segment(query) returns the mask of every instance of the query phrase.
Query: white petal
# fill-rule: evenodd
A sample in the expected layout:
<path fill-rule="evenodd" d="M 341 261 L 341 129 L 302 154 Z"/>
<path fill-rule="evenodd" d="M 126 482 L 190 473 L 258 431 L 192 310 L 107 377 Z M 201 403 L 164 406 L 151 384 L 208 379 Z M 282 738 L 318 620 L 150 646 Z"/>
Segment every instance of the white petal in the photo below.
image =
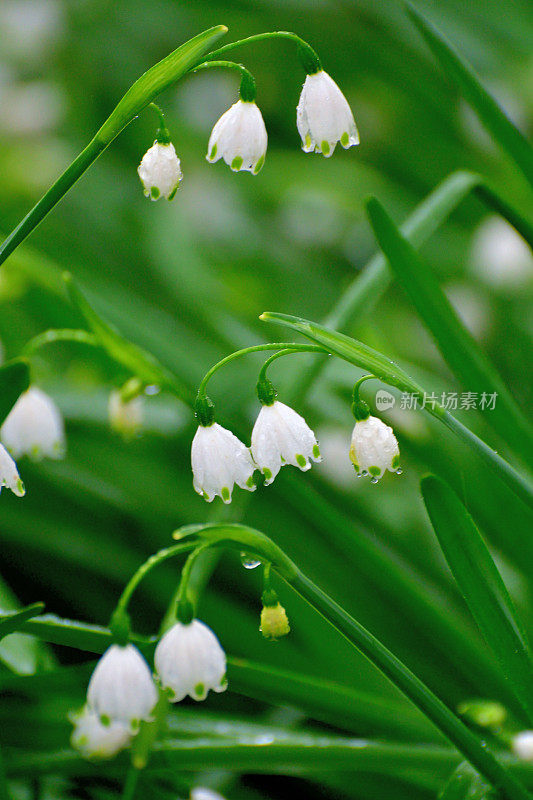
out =
<path fill-rule="evenodd" d="M 144 192 L 147 197 L 156 200 L 163 196 L 167 199 L 172 199 L 179 184 L 183 177 L 178 157 L 172 143 L 164 144 L 155 141 L 152 147 L 145 153 L 138 168 L 138 173 L 144 187 Z"/>
<path fill-rule="evenodd" d="M 225 654 L 214 633 L 203 623 L 198 620 L 193 620 L 188 626 L 178 622 L 163 636 L 156 648 L 154 660 L 155 666 L 162 688 L 172 690 L 172 702 L 178 702 L 187 695 L 196 700 L 204 700 L 210 688 L 216 692 L 224 691 L 227 685 L 225 680 L 226 668 L 226 659 Z"/>
<path fill-rule="evenodd" d="M 226 800 L 223 796 L 217 792 L 211 789 L 204 787 L 195 787 L 191 789 L 190 796 L 190 800 Z"/>
<path fill-rule="evenodd" d="M 8 487 L 15 494 L 20 497 L 24 495 L 25 493 L 24 487 L 19 475 L 16 465 L 14 461 L 4 447 L 0 443 L 0 491 L 3 486 Z"/>
<path fill-rule="evenodd" d="M 512 749 L 515 754 L 520 760 L 528 762 L 533 761 L 533 731 L 528 730 L 524 730 L 514 736 L 512 740 Z"/>
<path fill-rule="evenodd" d="M 208 147 L 207 160 L 214 163 L 221 158 L 235 171 L 244 170 L 257 174 L 263 165 L 266 153 L 268 138 L 262 115 L 255 103 L 239 100 L 225 112 L 215 125 L 210 136 Z"/>
<path fill-rule="evenodd" d="M 248 449 L 233 433 L 214 422 L 210 427 L 199 426 L 192 443 L 191 456 L 193 475 L 193 483 L 195 490 L 210 502 L 217 495 L 221 497 L 225 503 L 229 503 L 234 484 L 251 491 L 255 490 L 252 480 L 253 472 L 255 467 Z"/>
<path fill-rule="evenodd" d="M 86 706 L 81 713 L 73 716 L 72 721 L 75 726 L 71 736 L 71 746 L 79 751 L 82 756 L 89 759 L 106 758 L 111 758 L 131 743 L 132 734 L 129 727 L 119 722 L 112 722 L 108 725 L 103 725 L 96 713 Z"/>
<path fill-rule="evenodd" d="M 50 397 L 36 387 L 32 387 L 26 392 L 20 396 L 1 428 L 0 437 L 3 443 L 16 459 L 25 454 L 36 460 L 43 457 L 60 458 L 64 455 L 65 447 L 65 440 L 63 420 L 58 408 Z"/>
<path fill-rule="evenodd" d="M 136 435 L 142 426 L 144 414 L 144 397 L 138 396 L 126 402 L 122 400 L 121 391 L 115 390 L 110 393 L 108 405 L 108 412 L 111 428 L 126 439 L 131 439 Z"/>
<path fill-rule="evenodd" d="M 321 152 L 328 157 L 332 155 L 338 141 L 345 149 L 359 143 L 359 136 L 350 107 L 339 87 L 327 73 L 322 70 L 314 74 L 307 76 L 301 93 L 297 111 L 297 125 L 302 141 L 302 149 L 306 152 Z"/>
<path fill-rule="evenodd" d="M 309 458 L 315 461 L 321 460 L 316 437 L 301 415 L 285 404 L 276 401 L 271 405 L 263 405 L 259 414 L 252 433 L 251 448 L 253 457 L 260 470 L 265 474 L 265 485 L 271 483 L 284 463 L 294 465 L 305 471 L 310 468 Z"/>
<path fill-rule="evenodd" d="M 100 659 L 90 679 L 87 695 L 88 706 L 101 717 L 128 725 L 135 725 L 141 720 L 149 720 L 158 698 L 158 694 L 146 661 L 135 646 L 129 644 L 124 647 L 113 644 Z"/>
<path fill-rule="evenodd" d="M 399 448 L 398 443 L 391 427 L 386 425 L 381 419 L 370 416 L 365 420 L 356 422 L 352 436 L 350 451 L 350 457 L 359 476 L 368 473 L 372 475 L 374 481 L 380 478 L 386 470 L 394 472 L 398 470 L 399 458 Z"/>

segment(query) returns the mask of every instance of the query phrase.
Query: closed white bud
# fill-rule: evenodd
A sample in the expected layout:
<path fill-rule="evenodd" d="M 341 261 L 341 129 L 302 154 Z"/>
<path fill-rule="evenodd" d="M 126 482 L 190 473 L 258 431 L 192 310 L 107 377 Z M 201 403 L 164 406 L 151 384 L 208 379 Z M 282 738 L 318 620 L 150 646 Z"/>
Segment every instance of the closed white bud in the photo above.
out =
<path fill-rule="evenodd" d="M 18 496 L 21 497 L 25 494 L 24 486 L 18 472 L 16 464 L 4 447 L 0 443 L 0 489 L 5 486 Z"/>
<path fill-rule="evenodd" d="M 398 443 L 391 427 L 378 418 L 370 416 L 366 419 L 357 421 L 353 430 L 349 455 L 358 476 L 371 475 L 372 482 L 376 483 L 383 475 L 386 470 L 393 472 L 399 472 L 399 448 Z"/>
<path fill-rule="evenodd" d="M 346 99 L 334 80 L 322 69 L 313 74 L 308 74 L 304 83 L 297 109 L 297 128 L 302 140 L 302 149 L 306 152 L 318 152 L 327 157 L 331 156 L 338 142 L 346 149 L 359 143 L 359 136 L 352 112 Z"/>
<path fill-rule="evenodd" d="M 230 503 L 233 487 L 235 483 L 242 488 L 252 491 L 256 488 L 253 480 L 254 464 L 249 450 L 234 434 L 217 423 L 206 426 L 199 426 L 192 443 L 191 456 L 194 490 L 210 503 L 217 494 L 226 503 Z"/>
<path fill-rule="evenodd" d="M 74 725 L 74 729 L 71 736 L 71 745 L 86 759 L 111 759 L 119 752 L 130 745 L 132 737 L 131 729 L 123 723 L 112 721 L 104 725 L 97 714 L 86 706 L 80 713 L 71 716 L 71 720 Z"/>
<path fill-rule="evenodd" d="M 303 471 L 307 471 L 311 466 L 310 459 L 316 462 L 321 461 L 320 450 L 315 436 L 301 415 L 285 404 L 276 400 L 270 405 L 263 405 L 254 426 L 251 439 L 251 450 L 254 461 L 262 472 L 265 478 L 265 485 L 272 483 L 282 465 L 289 464 L 299 467 Z"/>
<path fill-rule="evenodd" d="M 144 410 L 144 398 L 140 395 L 130 400 L 124 401 L 120 390 L 114 390 L 110 393 L 108 407 L 109 420 L 111 428 L 126 439 L 134 438 L 142 426 Z"/>
<path fill-rule="evenodd" d="M 226 673 L 226 656 L 217 638 L 211 629 L 199 620 L 194 619 L 189 625 L 178 622 L 166 632 L 156 647 L 154 659 L 155 667 L 162 688 L 167 690 L 172 702 L 179 702 L 187 695 L 196 700 L 204 700 L 210 689 L 216 692 L 222 692 L 227 688 Z"/>
<path fill-rule="evenodd" d="M 234 172 L 244 170 L 257 174 L 261 169 L 265 160 L 268 138 L 264 122 L 260 111 L 255 102 L 250 102 L 239 99 L 236 103 L 222 115 L 213 128 L 208 145 L 207 160 L 212 163 L 218 161 L 222 157 Z"/>
<path fill-rule="evenodd" d="M 165 144 L 155 141 L 152 147 L 150 147 L 143 157 L 137 171 L 144 188 L 144 195 L 154 201 L 164 196 L 167 200 L 172 200 L 183 177 L 179 159 L 172 143 Z"/>
<path fill-rule="evenodd" d="M 531 762 L 533 761 L 533 731 L 529 730 L 524 730 L 513 737 L 511 745 L 512 745 L 512 749 L 516 756 L 521 760 Z"/>
<path fill-rule="evenodd" d="M 28 391 L 21 395 L 2 426 L 0 430 L 0 438 L 15 459 L 28 454 L 33 460 L 39 460 L 44 457 L 57 458 L 63 457 L 66 448 L 63 419 L 60 412 L 53 400 L 41 390 L 32 386 Z"/>
<path fill-rule="evenodd" d="M 147 663 L 137 648 L 131 644 L 124 646 L 114 644 L 106 651 L 97 664 L 90 680 L 87 693 L 88 707 L 96 713 L 104 725 L 109 722 L 119 722 L 135 730 L 141 720 L 150 720 L 152 712 L 159 696 Z"/>

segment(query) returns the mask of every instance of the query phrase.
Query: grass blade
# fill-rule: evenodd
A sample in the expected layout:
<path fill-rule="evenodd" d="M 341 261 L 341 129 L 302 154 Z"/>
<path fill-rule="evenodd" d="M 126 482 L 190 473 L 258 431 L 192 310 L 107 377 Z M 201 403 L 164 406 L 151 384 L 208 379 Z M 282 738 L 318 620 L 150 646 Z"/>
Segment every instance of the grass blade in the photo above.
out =
<path fill-rule="evenodd" d="M 368 215 L 378 243 L 388 260 L 392 271 L 411 300 L 424 323 L 433 336 L 444 358 L 465 389 L 480 395 L 497 394 L 497 401 L 493 410 L 485 410 L 484 416 L 504 440 L 528 463 L 533 466 L 533 431 L 529 423 L 524 417 L 503 382 L 473 338 L 463 325 L 438 284 L 433 272 L 423 261 L 412 246 L 400 232 L 383 207 L 374 197 L 367 204 Z"/>
<path fill-rule="evenodd" d="M 533 150 L 528 142 L 482 85 L 471 66 L 463 59 L 436 28 L 432 25 L 414 8 L 409 3 L 407 13 L 446 74 L 456 85 L 475 111 L 483 124 L 502 148 L 513 160 L 528 180 L 533 186 Z"/>
<path fill-rule="evenodd" d="M 19 611 L 11 612 L 0 617 L 0 640 L 6 636 L 20 629 L 26 621 L 39 615 L 44 609 L 44 603 L 38 602 L 25 607 Z"/>
<path fill-rule="evenodd" d="M 1 426 L 21 394 L 29 388 L 29 368 L 27 362 L 20 360 L 14 360 L 0 367 L 0 424 Z"/>
<path fill-rule="evenodd" d="M 471 766 L 468 762 L 462 762 L 454 771 L 438 796 L 438 800 L 488 800 L 495 797 L 490 786 L 484 780 Z"/>
<path fill-rule="evenodd" d="M 529 724 L 533 726 L 533 663 L 527 638 L 502 579 L 486 545 L 474 522 L 457 496 L 449 486 L 433 475 L 422 479 L 421 488 L 427 510 L 441 547 L 454 577 L 484 638 L 494 653 L 506 678 L 528 716 Z"/>

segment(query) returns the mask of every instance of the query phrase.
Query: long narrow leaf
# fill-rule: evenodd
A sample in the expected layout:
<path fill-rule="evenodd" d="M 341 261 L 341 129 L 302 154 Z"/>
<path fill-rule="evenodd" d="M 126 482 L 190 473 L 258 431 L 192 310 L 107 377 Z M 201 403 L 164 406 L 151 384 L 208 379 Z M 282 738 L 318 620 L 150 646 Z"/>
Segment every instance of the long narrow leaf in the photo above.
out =
<path fill-rule="evenodd" d="M 484 411 L 485 418 L 508 444 L 533 467 L 533 430 L 489 361 L 462 323 L 438 284 L 433 271 L 420 257 L 412 246 L 402 234 L 378 201 L 373 198 L 368 201 L 367 210 L 377 240 L 389 263 L 394 274 L 410 298 L 423 322 L 432 334 L 444 358 L 465 389 L 476 393 L 480 396 L 496 395 L 495 407 Z"/>
<path fill-rule="evenodd" d="M 497 658 L 503 672 L 528 716 L 530 725 L 533 725 L 533 661 L 526 635 L 516 613 L 504 583 L 484 541 L 475 524 L 459 499 L 450 487 L 435 476 L 428 476 L 422 480 L 421 486 L 425 504 L 434 529 L 449 566 L 483 636 Z"/>
<path fill-rule="evenodd" d="M 446 75 L 455 83 L 461 92 L 477 113 L 483 124 L 502 148 L 513 160 L 531 184 L 533 184 L 533 150 L 525 138 L 510 120 L 483 86 L 472 68 L 445 39 L 443 35 L 409 4 L 407 11 L 412 21 L 421 34 Z"/>
<path fill-rule="evenodd" d="M 19 611 L 15 611 L 1 616 L 0 621 L 0 640 L 6 636 L 16 631 L 20 630 L 24 623 L 28 620 L 39 615 L 43 611 L 45 606 L 39 602 L 34 604 L 27 606 Z"/>

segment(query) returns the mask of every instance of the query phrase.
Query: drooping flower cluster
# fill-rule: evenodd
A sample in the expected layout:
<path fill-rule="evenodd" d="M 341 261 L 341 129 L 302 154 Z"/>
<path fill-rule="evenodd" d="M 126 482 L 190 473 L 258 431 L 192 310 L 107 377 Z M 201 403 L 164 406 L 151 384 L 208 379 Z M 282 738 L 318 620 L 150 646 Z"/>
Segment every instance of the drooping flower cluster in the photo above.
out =
<path fill-rule="evenodd" d="M 159 695 L 157 683 L 171 702 L 179 702 L 187 695 L 198 701 L 206 699 L 209 690 L 222 693 L 227 687 L 225 654 L 214 633 L 203 622 L 192 618 L 187 624 L 178 621 L 163 636 L 156 647 L 154 659 L 156 674 L 154 679 L 147 663 L 140 651 L 132 643 L 111 645 L 98 662 L 92 674 L 88 687 L 86 704 L 81 712 L 71 716 L 74 727 L 70 743 L 86 758 L 111 758 L 121 750 L 129 746 L 142 721 L 151 721 Z"/>
<path fill-rule="evenodd" d="M 319 59 L 309 46 L 303 43 L 299 48 L 300 57 L 307 74 L 297 106 L 296 124 L 302 141 L 302 151 L 321 153 L 326 157 L 331 157 L 338 142 L 346 149 L 359 143 L 359 135 L 350 106 L 337 84 L 322 68 Z M 263 117 L 255 101 L 255 82 L 252 75 L 240 65 L 232 65 L 242 71 L 242 80 L 238 100 L 219 119 L 214 126 L 209 139 L 206 158 L 211 164 L 221 159 L 234 171 L 248 171 L 257 176 L 264 164 L 268 141 L 268 137 Z M 154 144 L 145 154 L 138 169 L 145 195 L 153 200 L 163 197 L 172 199 L 182 178 L 180 163 L 163 122 L 163 126 Z M 157 108 L 162 120 L 162 113 Z"/>
<path fill-rule="evenodd" d="M 275 399 L 275 392 L 270 388 L 261 399 L 262 407 L 251 434 L 251 448 L 246 447 L 235 435 L 215 422 L 212 405 L 208 405 L 208 398 L 197 398 L 196 413 L 200 423 L 192 443 L 191 456 L 194 490 L 210 503 L 216 495 L 226 503 L 230 503 L 234 484 L 253 492 L 256 487 L 253 476 L 256 468 L 263 473 L 265 485 L 271 484 L 282 466 L 291 464 L 306 472 L 311 466 L 310 461 L 321 462 L 320 451 L 316 437 L 303 418 L 294 410 Z"/>

